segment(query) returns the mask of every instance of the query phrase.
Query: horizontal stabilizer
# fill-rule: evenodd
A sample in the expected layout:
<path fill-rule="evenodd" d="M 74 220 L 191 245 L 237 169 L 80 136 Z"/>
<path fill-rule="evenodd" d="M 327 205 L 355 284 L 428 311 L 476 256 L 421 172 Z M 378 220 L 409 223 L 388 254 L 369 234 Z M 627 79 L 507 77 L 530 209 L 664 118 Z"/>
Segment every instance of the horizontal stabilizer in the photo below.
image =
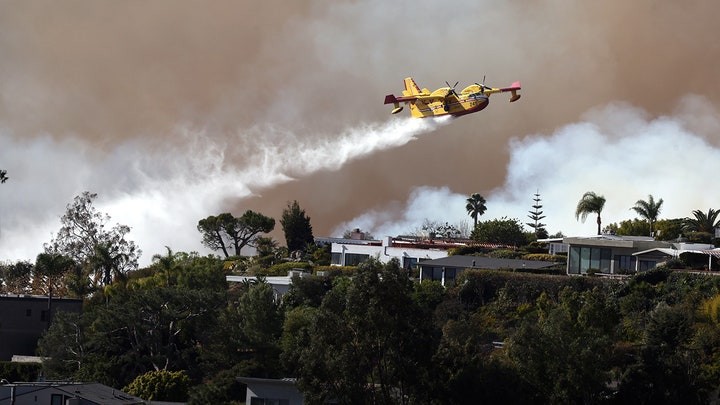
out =
<path fill-rule="evenodd" d="M 392 94 L 390 94 L 385 97 L 384 105 L 385 104 L 392 104 L 397 102 L 397 101 L 396 97 Z"/>

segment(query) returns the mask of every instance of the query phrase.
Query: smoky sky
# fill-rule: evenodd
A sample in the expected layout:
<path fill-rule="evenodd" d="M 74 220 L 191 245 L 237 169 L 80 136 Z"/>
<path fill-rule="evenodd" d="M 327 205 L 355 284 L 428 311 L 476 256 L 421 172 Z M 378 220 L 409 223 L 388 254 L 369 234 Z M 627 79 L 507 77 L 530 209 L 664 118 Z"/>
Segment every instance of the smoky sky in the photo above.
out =
<path fill-rule="evenodd" d="M 541 193 L 549 232 L 593 231 L 594 223 L 579 224 L 571 214 L 582 193 L 590 189 L 606 196 L 609 223 L 631 218 L 630 205 L 649 194 L 665 199 L 665 216 L 688 217 L 692 209 L 718 208 L 718 195 L 703 183 L 717 171 L 718 141 L 719 47 L 715 20 L 720 5 L 710 1 L 612 1 L 582 4 L 565 1 L 508 2 L 352 1 L 138 1 L 109 2 L 71 1 L 0 2 L 0 168 L 8 170 L 10 181 L 0 186 L 0 260 L 35 256 L 57 230 L 66 204 L 83 191 L 97 192 L 99 208 L 133 229 L 129 236 L 143 248 L 145 260 L 169 246 L 175 250 L 202 250 L 195 226 L 200 218 L 226 211 L 240 214 L 249 208 L 278 219 L 288 201 L 297 200 L 310 217 L 316 236 L 333 236 L 346 227 L 363 226 L 377 233 L 398 232 L 423 219 L 450 220 L 468 219 L 461 200 L 477 191 L 488 198 L 488 215 L 525 218 L 535 192 Z M 406 76 L 413 76 L 421 87 L 433 89 L 459 80 L 459 88 L 481 80 L 497 88 L 521 80 L 523 98 L 510 105 L 504 95 L 494 95 L 487 110 L 447 122 L 419 124 L 404 116 L 390 116 L 382 101 L 386 94 L 400 92 Z"/>

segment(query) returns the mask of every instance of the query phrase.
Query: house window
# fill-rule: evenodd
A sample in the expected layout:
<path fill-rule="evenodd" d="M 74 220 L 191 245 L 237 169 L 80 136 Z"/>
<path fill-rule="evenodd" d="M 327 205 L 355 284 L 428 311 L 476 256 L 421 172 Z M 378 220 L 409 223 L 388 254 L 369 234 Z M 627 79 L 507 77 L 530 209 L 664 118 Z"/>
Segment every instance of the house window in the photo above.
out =
<path fill-rule="evenodd" d="M 407 257 L 403 257 L 402 260 L 403 260 L 402 267 L 405 269 L 415 269 L 417 266 L 418 259 L 417 258 Z"/>
<path fill-rule="evenodd" d="M 651 269 L 655 267 L 657 263 L 656 261 L 644 260 L 640 260 L 638 264 L 638 271 L 645 271 Z"/>
<path fill-rule="evenodd" d="M 59 394 L 51 394 L 51 405 L 63 405 L 64 401 L 63 395 Z"/>
<path fill-rule="evenodd" d="M 371 257 L 367 254 L 359 254 L 349 253 L 345 255 L 345 266 L 356 266 L 360 264 L 361 262 L 366 260 L 370 258 Z"/>
<path fill-rule="evenodd" d="M 569 252 L 568 265 L 568 274 L 585 274 L 590 269 L 598 270 L 603 273 L 610 273 L 611 257 L 611 250 L 607 248 L 603 248 L 586 246 L 572 246 Z"/>
<path fill-rule="evenodd" d="M 433 281 L 438 281 L 442 280 L 442 267 L 422 267 L 422 280 Z"/>
<path fill-rule="evenodd" d="M 335 252 L 331 254 L 331 264 L 334 265 L 342 265 L 342 254 L 340 253 L 335 253 Z"/>
<path fill-rule="evenodd" d="M 629 271 L 635 271 L 635 263 L 636 257 L 629 255 L 616 255 L 615 257 L 616 269 L 615 267 L 616 272 Z"/>

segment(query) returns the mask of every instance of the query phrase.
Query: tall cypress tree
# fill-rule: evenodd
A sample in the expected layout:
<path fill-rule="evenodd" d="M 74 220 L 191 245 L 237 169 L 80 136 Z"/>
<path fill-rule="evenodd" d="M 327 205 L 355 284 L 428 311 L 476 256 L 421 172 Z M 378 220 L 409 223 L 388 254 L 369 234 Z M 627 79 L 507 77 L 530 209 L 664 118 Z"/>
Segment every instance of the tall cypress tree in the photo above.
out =
<path fill-rule="evenodd" d="M 287 208 L 283 210 L 282 217 L 280 221 L 285 235 L 286 243 L 289 252 L 300 251 L 305 251 L 307 244 L 313 243 L 314 239 L 310 219 L 300 207 L 296 199 L 292 203 L 288 203 Z"/>

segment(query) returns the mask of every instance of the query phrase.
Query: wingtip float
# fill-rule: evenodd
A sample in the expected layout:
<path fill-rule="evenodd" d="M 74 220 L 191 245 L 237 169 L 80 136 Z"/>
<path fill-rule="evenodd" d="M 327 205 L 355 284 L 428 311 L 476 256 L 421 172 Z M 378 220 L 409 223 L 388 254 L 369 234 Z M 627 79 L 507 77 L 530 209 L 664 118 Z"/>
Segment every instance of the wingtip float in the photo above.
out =
<path fill-rule="evenodd" d="M 452 86 L 446 82 L 447 87 L 443 87 L 431 92 L 425 88 L 420 89 L 411 76 L 404 80 L 405 88 L 400 97 L 390 94 L 386 96 L 384 104 L 393 104 L 394 107 L 390 114 L 396 114 L 404 109 L 399 103 L 409 104 L 412 117 L 419 118 L 448 115 L 459 116 L 481 111 L 489 104 L 489 97 L 494 93 L 511 92 L 510 102 L 516 102 L 521 96 L 518 92 L 521 88 L 520 82 L 516 81 L 508 87 L 500 88 L 489 87 L 484 84 L 476 83 L 466 87 L 459 93 L 455 91 L 456 83 Z"/>

